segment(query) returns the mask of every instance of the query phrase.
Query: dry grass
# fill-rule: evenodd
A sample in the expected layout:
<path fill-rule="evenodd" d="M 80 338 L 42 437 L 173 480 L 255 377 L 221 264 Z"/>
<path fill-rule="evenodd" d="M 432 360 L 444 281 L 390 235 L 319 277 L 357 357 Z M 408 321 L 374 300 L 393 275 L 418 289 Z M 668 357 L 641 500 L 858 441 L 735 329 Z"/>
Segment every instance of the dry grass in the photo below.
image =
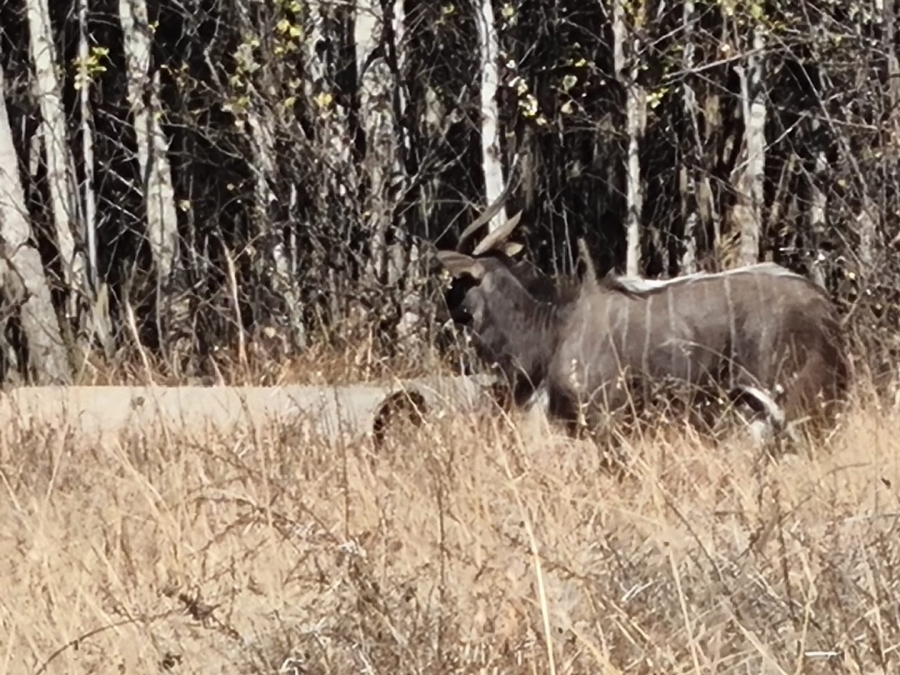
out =
<path fill-rule="evenodd" d="M 46 430 L 5 429 L 0 438 L 0 673 L 591 673 L 897 673 L 900 638 L 900 541 L 896 533 L 900 471 L 900 421 L 870 405 L 857 405 L 833 446 L 774 463 L 757 458 L 737 441 L 715 449 L 674 431 L 637 444 L 638 475 L 620 480 L 599 471 L 596 449 L 549 437 L 535 425 L 475 417 L 421 427 L 416 438 L 398 439 L 378 458 L 365 447 L 329 447 L 274 428 L 253 438 L 210 438 L 201 446 L 146 436 L 123 439 L 116 448 L 89 447 Z"/>
<path fill-rule="evenodd" d="M 85 386 L 156 384 L 162 386 L 178 386 L 188 384 L 243 386 L 277 386 L 287 384 L 320 385 L 340 385 L 397 378 L 412 378 L 439 371 L 451 374 L 456 366 L 452 356 L 441 356 L 434 349 L 424 348 L 397 356 L 386 355 L 378 346 L 374 338 L 367 338 L 332 347 L 326 343 L 314 343 L 299 353 L 288 356 L 279 348 L 260 340 L 249 341 L 243 349 L 224 347 L 205 359 L 192 355 L 187 366 L 144 349 L 124 348 L 109 358 L 96 353 L 88 356 L 76 374 L 73 384 Z"/>

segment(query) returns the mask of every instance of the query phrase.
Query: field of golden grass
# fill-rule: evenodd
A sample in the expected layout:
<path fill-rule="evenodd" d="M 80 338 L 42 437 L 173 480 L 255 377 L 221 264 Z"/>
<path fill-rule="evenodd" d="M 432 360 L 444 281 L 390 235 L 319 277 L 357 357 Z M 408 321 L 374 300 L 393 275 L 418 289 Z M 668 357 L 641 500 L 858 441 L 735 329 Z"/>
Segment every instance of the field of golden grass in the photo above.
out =
<path fill-rule="evenodd" d="M 897 531 L 900 472 L 900 419 L 872 403 L 857 403 L 829 448 L 807 448 L 777 461 L 758 457 L 738 438 L 713 447 L 676 428 L 634 442 L 635 473 L 621 478 L 602 471 L 595 447 L 561 438 L 539 423 L 493 414 L 432 420 L 408 435 L 400 433 L 376 455 L 368 445 L 341 447 L 272 427 L 246 437 L 210 438 L 200 444 L 143 430 L 106 447 L 89 446 L 50 428 L 5 428 L 0 437 L 0 673 L 309 673 L 900 673 L 900 538 Z"/>

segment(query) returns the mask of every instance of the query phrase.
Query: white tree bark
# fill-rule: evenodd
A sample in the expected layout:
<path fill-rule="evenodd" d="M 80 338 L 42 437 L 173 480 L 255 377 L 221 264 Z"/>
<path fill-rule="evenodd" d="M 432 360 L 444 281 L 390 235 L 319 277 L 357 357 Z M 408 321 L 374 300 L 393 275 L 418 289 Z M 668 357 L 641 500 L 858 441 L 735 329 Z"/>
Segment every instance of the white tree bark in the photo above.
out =
<path fill-rule="evenodd" d="M 683 9 L 684 46 L 683 58 L 685 75 L 683 85 L 683 94 L 685 119 L 691 121 L 694 139 L 689 140 L 684 150 L 688 159 L 687 165 L 681 171 L 682 217 L 684 224 L 684 250 L 681 262 L 681 273 L 686 274 L 697 272 L 697 240 L 696 233 L 699 217 L 697 205 L 698 189 L 695 173 L 700 155 L 699 134 L 697 127 L 697 101 L 695 92 L 691 83 L 695 52 L 694 37 L 695 5 L 694 0 L 684 0 Z"/>
<path fill-rule="evenodd" d="M 52 302 L 50 290 L 38 251 L 29 243 L 31 228 L 28 220 L 24 192 L 18 176 L 18 165 L 4 97 L 5 90 L 4 75 L 0 68 L 0 236 L 4 242 L 0 263 L 0 281 L 8 301 L 20 304 L 21 322 L 28 344 L 31 361 L 30 366 L 37 384 L 67 384 L 72 380 L 67 351 L 62 339 L 59 324 Z"/>
<path fill-rule="evenodd" d="M 491 0 L 481 0 L 479 15 L 477 19 L 481 64 L 481 107 L 482 119 L 481 132 L 482 156 L 486 202 L 489 206 L 500 197 L 504 190 L 504 184 L 499 135 L 499 114 L 497 98 L 497 92 L 499 85 L 499 42 L 493 14 L 493 6 Z M 496 230 L 507 218 L 506 208 L 501 208 L 488 225 L 488 231 Z"/>
<path fill-rule="evenodd" d="M 318 200 L 320 209 L 324 209 L 332 195 L 336 198 L 345 199 L 348 195 L 346 185 L 356 185 L 356 168 L 351 160 L 350 135 L 348 129 L 348 111 L 335 100 L 327 52 L 319 53 L 319 45 L 328 43 L 335 37 L 328 35 L 325 29 L 325 21 L 330 10 L 328 3 L 317 0 L 311 0 L 306 5 L 307 12 L 305 48 L 308 77 L 304 78 L 304 93 L 312 108 L 318 113 L 315 128 L 317 151 L 315 159 L 321 163 L 321 178 L 318 182 Z M 337 180 L 336 175 L 341 175 L 343 179 Z"/>
<path fill-rule="evenodd" d="M 155 113 L 161 109 L 159 98 L 159 73 L 150 78 L 151 39 L 145 0 L 119 0 L 119 9 L 126 57 L 129 98 L 133 118 L 137 144 L 138 158 L 142 176 L 149 243 L 157 265 L 161 284 L 168 280 L 176 264 L 178 249 L 177 215 L 169 161 L 167 155 L 168 143 Z"/>
<path fill-rule="evenodd" d="M 640 144 L 646 128 L 646 91 L 638 84 L 639 62 L 632 49 L 627 48 L 628 32 L 625 15 L 626 9 L 624 0 L 614 0 L 613 30 L 614 36 L 614 65 L 617 77 L 626 91 L 626 130 L 628 138 L 628 145 L 626 165 L 626 203 L 627 207 L 626 228 L 626 274 L 636 276 L 640 273 L 641 257 L 641 222 L 643 203 L 643 190 L 641 178 L 640 155 Z M 645 6 L 644 0 L 639 0 L 634 21 L 636 25 L 642 25 Z"/>
<path fill-rule="evenodd" d="M 765 142 L 766 109 L 763 86 L 764 66 L 762 50 L 765 46 L 762 28 L 758 26 L 753 31 L 752 53 L 747 58 L 748 66 L 739 70 L 742 94 L 743 114 L 745 122 L 743 166 L 738 168 L 735 184 L 737 199 L 735 207 L 735 222 L 740 230 L 739 264 L 746 265 L 758 262 L 760 251 L 760 238 L 764 200 Z"/>
<path fill-rule="evenodd" d="M 90 103 L 90 91 L 91 83 L 87 67 L 89 58 L 88 31 L 87 27 L 89 6 L 89 0 L 79 0 L 79 57 L 82 77 L 79 98 L 81 118 L 81 136 L 84 172 L 83 197 L 83 216 L 85 240 L 88 258 L 87 273 L 88 284 L 92 294 L 90 315 L 85 317 L 85 322 L 79 335 L 79 340 L 86 338 L 82 343 L 82 347 L 85 351 L 91 340 L 91 334 L 98 336 L 107 358 L 111 358 L 115 349 L 114 339 L 105 295 L 107 290 L 100 290 L 97 274 L 96 199 L 94 184 L 94 154 L 93 150 L 94 136 L 91 124 L 92 114 Z"/>
<path fill-rule="evenodd" d="M 816 152 L 813 175 L 810 184 L 811 190 L 809 212 L 809 225 L 816 244 L 826 229 L 827 197 L 823 188 L 823 182 L 827 169 L 827 158 L 824 150 L 820 149 Z M 821 261 L 817 258 L 813 262 L 811 267 L 813 279 L 823 287 L 825 283 L 824 270 Z M 820 124 L 816 120 L 813 124 L 814 129 Z"/>
<path fill-rule="evenodd" d="M 363 161 L 363 169 L 367 177 L 368 187 L 364 213 L 367 230 L 372 233 L 371 248 L 370 273 L 374 279 L 384 281 L 387 268 L 386 234 L 393 217 L 390 190 L 393 180 L 400 175 L 396 141 L 397 131 L 392 103 L 393 75 L 385 57 L 385 18 L 380 0 L 357 0 L 354 33 L 360 104 L 360 117 L 366 140 L 366 154 Z M 375 54 L 380 47 L 381 53 Z"/>
<path fill-rule="evenodd" d="M 96 196 L 94 190 L 94 169 L 93 132 L 91 127 L 90 84 L 86 71 L 89 55 L 87 26 L 88 16 L 88 0 L 79 0 L 79 57 L 82 70 L 82 86 L 79 92 L 79 102 L 80 106 L 83 161 L 85 178 L 83 187 L 84 225 L 86 244 L 88 255 L 88 278 L 91 288 L 96 291 L 97 252 L 96 233 Z"/>
<path fill-rule="evenodd" d="M 893 133 L 895 142 L 888 147 L 891 161 L 896 164 L 898 157 L 898 146 L 897 142 L 900 137 L 900 92 L 900 61 L 895 47 L 897 18 L 896 4 L 894 0 L 883 0 L 883 38 L 884 50 L 887 60 L 891 129 Z"/>
<path fill-rule="evenodd" d="M 399 101 L 399 110 L 406 112 L 409 96 L 405 83 L 402 81 L 403 74 L 407 72 L 406 29 L 405 0 L 395 0 L 393 7 L 392 29 L 394 40 L 394 49 L 397 71 L 401 76 L 401 81 L 396 83 Z M 401 129 L 399 125 L 395 125 L 402 136 L 402 142 L 408 152 L 411 148 L 411 138 L 405 129 Z"/>
<path fill-rule="evenodd" d="M 868 195 L 863 195 L 863 204 L 857 216 L 857 228 L 859 239 L 858 259 L 861 265 L 861 275 L 871 275 L 875 270 L 876 254 L 875 252 L 878 234 L 877 219 L 877 206 Z"/>
<path fill-rule="evenodd" d="M 69 172 L 70 167 L 61 84 L 57 73 L 55 49 L 47 0 L 27 0 L 26 4 L 30 38 L 30 50 L 35 69 L 35 86 L 42 119 L 40 134 L 43 139 L 52 212 L 60 255 L 62 259 L 63 280 L 69 290 L 68 316 L 72 318 L 76 314 L 77 294 L 83 289 L 84 273 L 84 262 L 82 254 L 76 254 L 72 225 L 76 218 L 74 179 Z"/>
<path fill-rule="evenodd" d="M 333 77 L 334 66 L 330 61 L 329 46 L 339 39 L 328 34 L 326 21 L 333 8 L 329 3 L 318 0 L 311 0 L 306 3 L 304 50 L 307 75 L 303 81 L 303 90 L 308 104 L 316 116 L 314 127 L 314 151 L 310 158 L 320 175 L 315 196 L 316 209 L 312 209 L 310 227 L 316 218 L 329 218 L 333 212 L 335 200 L 348 200 L 347 185 L 357 185 L 357 168 L 352 159 L 348 124 L 348 112 L 335 96 Z M 340 279 L 324 261 L 332 253 L 317 246 L 314 250 L 314 265 L 328 268 L 327 278 L 322 281 L 330 298 L 329 311 L 333 314 L 340 313 Z M 339 258 L 344 254 L 337 252 Z"/>
<path fill-rule="evenodd" d="M 403 72 L 405 56 L 404 36 L 405 28 L 405 14 L 402 0 L 394 1 L 391 29 L 394 42 L 390 45 L 387 20 L 380 0 L 357 0 L 354 33 L 360 102 L 360 116 L 366 139 L 366 153 L 363 162 L 368 184 L 365 208 L 366 225 L 372 237 L 371 244 L 372 257 L 367 271 L 371 279 L 395 288 L 399 286 L 404 289 L 399 299 L 401 315 L 397 328 L 397 336 L 409 351 L 422 325 L 422 299 L 416 273 L 420 269 L 418 245 L 411 248 L 400 242 L 387 246 L 387 234 L 395 219 L 394 189 L 404 177 L 400 156 L 402 145 L 409 147 L 409 139 L 396 120 L 393 96 L 398 89 L 400 110 L 405 106 L 404 92 L 386 57 L 391 50 L 396 58 L 398 71 Z"/>
<path fill-rule="evenodd" d="M 884 53 L 887 58 L 887 71 L 889 87 L 888 95 L 890 108 L 890 126 L 893 142 L 888 144 L 885 160 L 888 164 L 889 170 L 896 177 L 900 163 L 900 60 L 895 46 L 896 42 L 897 12 L 895 0 L 884 0 L 883 7 L 883 35 Z"/>
<path fill-rule="evenodd" d="M 242 61 L 238 66 L 244 75 L 242 85 L 250 103 L 246 108 L 237 113 L 238 120 L 249 128 L 253 158 L 251 167 L 254 174 L 254 218 L 257 231 L 262 234 L 271 228 L 270 206 L 278 199 L 272 187 L 277 178 L 275 142 L 277 121 L 274 113 L 279 103 L 278 97 L 277 68 L 262 68 L 261 64 L 254 62 L 249 50 L 240 54 Z M 303 348 L 306 342 L 301 303 L 294 280 L 293 267 L 284 237 L 276 232 L 273 243 L 265 252 L 271 256 L 270 264 L 260 271 L 268 275 L 274 291 L 283 299 L 287 312 L 287 318 L 291 331 L 291 341 L 294 347 Z M 237 5 L 243 35 L 255 35 L 260 30 L 254 23 L 247 0 L 241 0 Z"/>

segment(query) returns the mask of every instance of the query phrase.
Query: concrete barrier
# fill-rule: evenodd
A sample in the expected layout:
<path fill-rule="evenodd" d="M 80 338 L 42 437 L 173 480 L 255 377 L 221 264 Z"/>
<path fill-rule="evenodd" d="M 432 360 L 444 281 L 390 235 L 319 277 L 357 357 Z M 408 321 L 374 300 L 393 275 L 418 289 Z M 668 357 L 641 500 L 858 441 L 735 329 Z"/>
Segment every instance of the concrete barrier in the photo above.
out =
<path fill-rule="evenodd" d="M 171 432 L 198 439 L 211 433 L 227 434 L 271 423 L 304 425 L 314 434 L 334 440 L 347 440 L 372 434 L 377 419 L 382 427 L 392 404 L 409 393 L 426 415 L 439 415 L 454 411 L 475 409 L 489 404 L 488 390 L 490 378 L 462 377 L 425 378 L 381 383 L 367 383 L 338 386 L 220 387 L 97 386 L 47 387 L 18 387 L 0 394 L 0 419 L 4 425 L 53 425 L 96 440 L 116 438 L 123 433 L 165 429 Z"/>

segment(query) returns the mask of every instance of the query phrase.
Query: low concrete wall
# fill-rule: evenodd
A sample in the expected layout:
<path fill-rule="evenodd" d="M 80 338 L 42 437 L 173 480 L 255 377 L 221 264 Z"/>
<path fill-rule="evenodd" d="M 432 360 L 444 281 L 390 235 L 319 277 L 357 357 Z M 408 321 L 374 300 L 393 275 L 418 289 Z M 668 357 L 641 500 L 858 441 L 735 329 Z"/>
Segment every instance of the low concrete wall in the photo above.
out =
<path fill-rule="evenodd" d="M 442 377 L 379 383 L 369 383 L 340 386 L 225 387 L 91 386 L 59 387 L 19 387 L 0 394 L 0 420 L 8 428 L 12 425 L 49 424 L 70 429 L 78 435 L 99 439 L 117 437 L 122 433 L 164 429 L 200 439 L 210 433 L 226 434 L 270 423 L 308 425 L 310 432 L 335 440 L 342 437 L 346 440 L 372 433 L 373 422 L 383 403 L 396 392 L 415 392 L 425 403 L 427 416 L 453 410 L 471 410 L 489 403 L 485 391 L 491 380 L 471 377 Z"/>

